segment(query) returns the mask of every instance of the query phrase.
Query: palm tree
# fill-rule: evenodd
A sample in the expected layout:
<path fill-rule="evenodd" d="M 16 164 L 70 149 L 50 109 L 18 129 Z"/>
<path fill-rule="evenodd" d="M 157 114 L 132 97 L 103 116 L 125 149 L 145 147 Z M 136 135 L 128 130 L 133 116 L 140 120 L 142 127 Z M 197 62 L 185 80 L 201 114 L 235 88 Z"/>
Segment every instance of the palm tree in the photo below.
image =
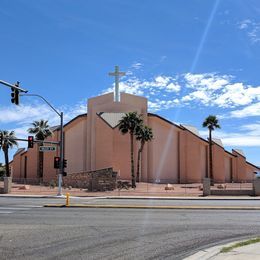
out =
<path fill-rule="evenodd" d="M 134 169 L 134 154 L 133 149 L 134 135 L 137 127 L 141 125 L 143 122 L 143 121 L 140 115 L 137 114 L 137 112 L 129 112 L 124 115 L 119 122 L 119 129 L 122 134 L 130 133 L 130 139 L 131 163 L 131 170 L 132 184 L 132 188 L 135 188 L 136 186 L 135 174 Z"/>
<path fill-rule="evenodd" d="M 212 186 L 214 182 L 213 169 L 212 150 L 212 130 L 213 132 L 216 128 L 220 128 L 220 125 L 218 124 L 218 120 L 216 116 L 212 115 L 209 115 L 205 120 L 202 125 L 203 127 L 207 127 L 209 130 L 209 174 L 210 172 L 209 176 L 211 180 L 211 184 Z"/>
<path fill-rule="evenodd" d="M 16 138 L 15 133 L 14 131 L 1 130 L 0 133 L 2 136 L 2 141 L 0 144 L 0 150 L 2 149 L 4 153 L 5 161 L 5 175 L 8 177 L 10 177 L 9 160 L 8 151 L 10 147 L 11 149 L 15 146 L 19 146 L 18 145 L 15 139 Z"/>
<path fill-rule="evenodd" d="M 137 127 L 135 135 L 136 136 L 136 140 L 140 141 L 140 147 L 138 151 L 137 167 L 136 180 L 138 182 L 139 182 L 140 170 L 140 164 L 141 154 L 143 150 L 145 143 L 151 141 L 153 138 L 153 133 L 151 128 L 147 126 L 139 125 L 141 126 Z"/>
<path fill-rule="evenodd" d="M 53 134 L 48 124 L 48 120 L 46 120 L 46 121 L 42 119 L 38 121 L 34 121 L 32 124 L 33 127 L 29 128 L 27 131 L 31 134 L 35 134 L 35 139 L 39 141 L 44 141 L 47 137 L 52 136 Z M 38 170 L 38 177 L 41 178 L 43 177 L 43 152 L 39 151 Z M 39 146 L 43 145 L 43 142 L 39 142 Z"/>

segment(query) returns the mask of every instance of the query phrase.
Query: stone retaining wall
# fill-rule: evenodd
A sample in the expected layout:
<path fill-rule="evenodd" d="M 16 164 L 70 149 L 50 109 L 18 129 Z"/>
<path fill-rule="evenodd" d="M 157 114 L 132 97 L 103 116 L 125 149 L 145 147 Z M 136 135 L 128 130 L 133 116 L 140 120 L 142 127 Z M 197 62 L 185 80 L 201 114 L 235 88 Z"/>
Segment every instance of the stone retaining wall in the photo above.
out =
<path fill-rule="evenodd" d="M 66 188 L 70 186 L 76 188 L 88 189 L 88 191 L 110 191 L 116 189 L 116 184 L 117 174 L 115 171 L 114 173 L 112 168 L 107 168 L 103 169 L 93 171 L 69 174 L 68 176 L 64 177 L 63 178 L 63 184 Z"/>

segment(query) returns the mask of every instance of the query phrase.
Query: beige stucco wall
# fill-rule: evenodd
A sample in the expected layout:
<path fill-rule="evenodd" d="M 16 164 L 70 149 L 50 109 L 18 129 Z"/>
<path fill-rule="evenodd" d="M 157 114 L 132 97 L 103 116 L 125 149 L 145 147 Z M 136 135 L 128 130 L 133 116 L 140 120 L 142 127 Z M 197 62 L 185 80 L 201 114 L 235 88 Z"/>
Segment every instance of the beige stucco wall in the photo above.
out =
<path fill-rule="evenodd" d="M 236 169 L 235 180 L 236 182 L 240 182 L 246 180 L 246 158 L 239 153 L 238 153 L 234 150 L 232 150 L 232 153 L 237 156 L 235 158 Z"/>
<path fill-rule="evenodd" d="M 28 149 L 28 151 L 24 151 L 19 153 L 14 156 L 12 164 L 13 177 L 16 178 L 20 178 L 22 179 L 26 177 L 28 179 L 36 179 L 37 177 L 37 165 L 38 160 L 37 145 L 34 145 L 34 148 Z M 25 157 L 27 157 L 27 172 L 25 177 L 25 175 Z"/>
<path fill-rule="evenodd" d="M 23 178 L 23 176 L 21 174 L 21 153 L 17 153 L 19 154 L 15 154 L 13 158 L 13 160 L 11 164 L 12 170 L 12 174 L 13 178 Z"/>
<path fill-rule="evenodd" d="M 206 151 L 207 143 L 199 138 L 199 137 L 192 133 L 187 130 L 182 130 L 180 136 L 180 161 L 181 183 L 202 182 L 203 178 L 206 177 L 207 169 Z"/>
<path fill-rule="evenodd" d="M 255 171 L 256 171 L 255 167 L 251 165 L 248 163 L 246 165 L 246 175 L 245 177 L 246 181 L 251 181 L 255 179 L 256 177 Z"/>
<path fill-rule="evenodd" d="M 122 179 L 131 179 L 130 172 L 131 172 L 130 165 L 130 146 L 129 135 L 122 136 L 122 134 L 118 132 L 118 128 L 112 129 L 96 115 L 102 112 L 110 112 L 119 113 L 136 112 L 143 115 L 144 122 L 147 123 L 147 99 L 145 98 L 123 93 L 121 93 L 121 102 L 114 102 L 114 97 L 112 92 L 104 95 L 89 99 L 88 102 L 87 135 L 87 170 L 94 170 L 106 167 L 112 167 L 115 171 L 119 172 Z M 146 158 L 147 151 L 144 149 L 142 161 L 142 176 L 146 176 L 147 162 Z M 137 146 L 135 143 L 134 155 L 137 156 Z"/>
<path fill-rule="evenodd" d="M 68 164 L 66 171 L 68 174 L 76 172 L 81 172 L 86 170 L 86 153 L 87 141 L 86 143 L 87 129 L 86 125 L 87 123 L 87 117 L 85 116 L 79 118 L 66 127 L 64 129 L 64 140 L 65 146 L 64 144 L 65 150 L 64 157 L 67 161 L 67 166 Z"/>
<path fill-rule="evenodd" d="M 226 155 L 225 154 L 224 161 L 224 172 L 225 178 L 224 176 L 225 182 L 231 182 L 232 180 L 232 163 L 233 157 Z"/>
<path fill-rule="evenodd" d="M 225 182 L 225 153 L 224 148 L 214 143 L 212 146 L 213 166 L 213 177 L 216 183 L 217 182 Z"/>
<path fill-rule="evenodd" d="M 148 125 L 153 129 L 154 138 L 148 145 L 148 175 L 149 181 L 166 182 L 178 183 L 179 163 L 178 151 L 179 149 L 178 133 L 180 130 L 176 126 L 172 125 L 165 121 L 157 117 L 152 116 L 148 118 Z"/>

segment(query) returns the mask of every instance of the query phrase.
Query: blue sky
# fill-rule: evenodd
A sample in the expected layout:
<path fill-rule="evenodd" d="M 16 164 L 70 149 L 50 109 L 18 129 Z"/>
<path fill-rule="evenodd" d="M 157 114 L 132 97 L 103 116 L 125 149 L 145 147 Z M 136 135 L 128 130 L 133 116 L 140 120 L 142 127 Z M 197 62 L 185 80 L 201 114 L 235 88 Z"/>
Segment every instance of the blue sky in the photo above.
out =
<path fill-rule="evenodd" d="M 127 75 L 121 79 L 121 91 L 146 96 L 149 100 L 149 110 L 177 123 L 195 125 L 203 137 L 207 136 L 207 131 L 201 127 L 202 121 L 210 114 L 218 115 L 222 129 L 214 132 L 214 136 L 221 138 L 226 149 L 236 148 L 242 149 L 250 162 L 260 165 L 260 100 L 260 2 L 256 0 L 182 0 L 94 0 L 36 0 L 0 0 L 0 32 L 1 36 L 0 47 L 0 79 L 10 82 L 21 81 L 21 86 L 33 93 L 41 94 L 60 110 L 64 111 L 66 121 L 79 114 L 86 112 L 86 99 L 110 91 L 113 86 L 113 79 L 107 75 L 117 64 Z M 34 98 L 22 97 L 20 107 L 10 104 L 10 90 L 0 84 L 0 129 L 15 130 L 18 137 L 25 137 L 31 122 L 41 118 L 49 120 L 52 125 L 57 124 L 59 119 L 41 101 Z M 1 152 L 0 162 L 4 162 Z"/>

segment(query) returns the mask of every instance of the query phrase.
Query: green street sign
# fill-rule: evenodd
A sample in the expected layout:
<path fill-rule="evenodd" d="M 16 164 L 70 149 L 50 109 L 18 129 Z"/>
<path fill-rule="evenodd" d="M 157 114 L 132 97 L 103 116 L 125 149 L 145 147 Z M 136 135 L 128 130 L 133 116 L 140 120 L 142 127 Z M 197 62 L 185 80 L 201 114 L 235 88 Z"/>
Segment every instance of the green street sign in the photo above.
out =
<path fill-rule="evenodd" d="M 54 146 L 40 146 L 39 149 L 40 153 L 41 152 L 56 151 L 56 147 Z"/>

